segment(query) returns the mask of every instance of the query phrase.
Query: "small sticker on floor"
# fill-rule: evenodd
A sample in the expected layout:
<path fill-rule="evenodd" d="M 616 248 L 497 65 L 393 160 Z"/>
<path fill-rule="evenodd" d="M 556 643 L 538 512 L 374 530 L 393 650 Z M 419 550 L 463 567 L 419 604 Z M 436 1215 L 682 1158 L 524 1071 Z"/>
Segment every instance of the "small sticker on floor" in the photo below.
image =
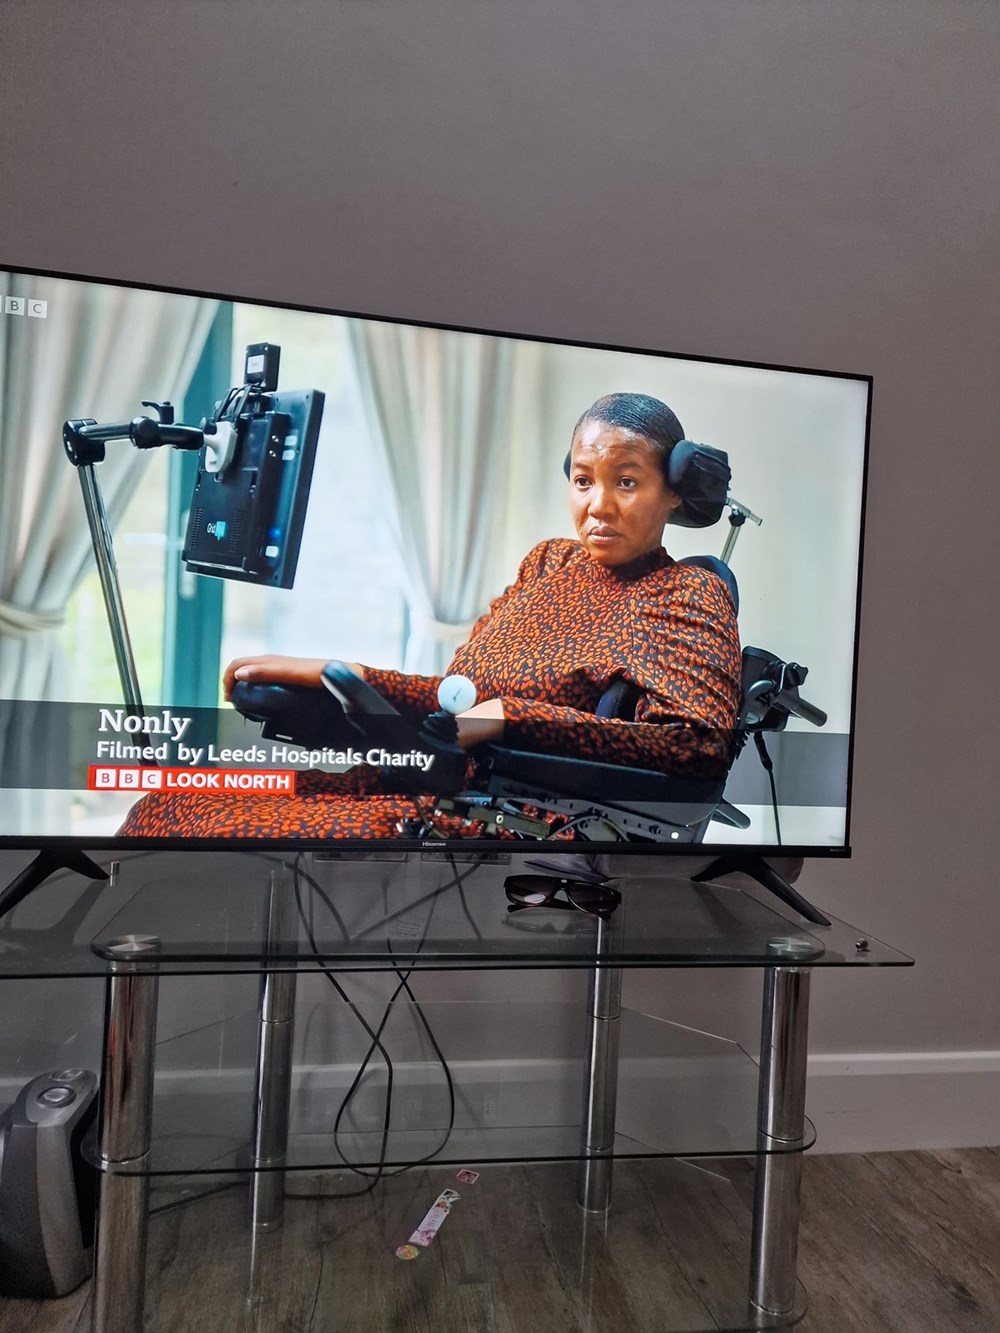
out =
<path fill-rule="evenodd" d="M 448 1215 L 454 1202 L 457 1202 L 460 1196 L 455 1190 L 445 1189 L 437 1198 L 409 1239 L 410 1243 L 423 1247 L 429 1246 Z"/>
<path fill-rule="evenodd" d="M 460 1183 L 469 1184 L 473 1184 L 479 1179 L 479 1173 L 470 1169 L 462 1169 L 457 1174 L 457 1179 Z"/>
<path fill-rule="evenodd" d="M 418 1250 L 413 1244 L 405 1244 L 398 1247 L 395 1252 L 396 1257 L 403 1260 L 412 1260 L 418 1257 Z"/>

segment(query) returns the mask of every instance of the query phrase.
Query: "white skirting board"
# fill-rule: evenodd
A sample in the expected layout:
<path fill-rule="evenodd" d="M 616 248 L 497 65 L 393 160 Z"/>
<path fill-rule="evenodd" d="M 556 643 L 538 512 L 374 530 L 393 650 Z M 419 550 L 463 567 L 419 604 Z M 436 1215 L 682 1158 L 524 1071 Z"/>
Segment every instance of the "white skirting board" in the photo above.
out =
<path fill-rule="evenodd" d="M 811 1056 L 808 1064 L 807 1113 L 816 1128 L 815 1153 L 898 1151 L 1000 1145 L 1000 1051 L 911 1053 L 827 1054 Z M 572 1124 L 579 1113 L 579 1063 L 557 1060 L 460 1061 L 451 1067 L 457 1084 L 457 1124 Z M 732 1092 L 746 1100 L 748 1069 L 726 1062 L 622 1060 L 619 1128 L 649 1143 L 657 1140 L 645 1130 L 698 1096 L 694 1086 L 711 1066 L 717 1096 L 726 1097 L 726 1078 L 733 1077 Z M 242 1120 L 250 1126 L 253 1072 L 248 1068 L 223 1071 L 170 1070 L 156 1077 L 156 1103 L 167 1121 L 221 1120 L 239 1138 Z M 345 1065 L 298 1066 L 293 1073 L 293 1129 L 312 1134 L 329 1128 L 331 1107 L 336 1107 L 354 1077 L 354 1067 Z M 440 1068 L 432 1064 L 399 1062 L 397 1066 L 398 1117 L 415 1127 L 439 1122 L 444 1102 Z M 382 1077 L 370 1078 L 355 1103 L 355 1127 L 377 1128 L 382 1116 Z M 0 1109 L 13 1100 L 25 1080 L 20 1077 L 0 1077 Z"/>
<path fill-rule="evenodd" d="M 860 1055 L 828 1054 L 811 1056 L 808 1064 L 807 1113 L 818 1131 L 815 1151 L 827 1153 L 890 1151 L 1000 1145 L 1000 1050 L 904 1053 L 876 1053 Z"/>

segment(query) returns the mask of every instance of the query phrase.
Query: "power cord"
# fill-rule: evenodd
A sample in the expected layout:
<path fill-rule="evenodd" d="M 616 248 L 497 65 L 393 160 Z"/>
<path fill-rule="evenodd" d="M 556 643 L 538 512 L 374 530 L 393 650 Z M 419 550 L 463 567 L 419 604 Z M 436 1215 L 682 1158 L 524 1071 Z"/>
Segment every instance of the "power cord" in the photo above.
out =
<path fill-rule="evenodd" d="M 370 1181 L 364 1189 L 343 1194 L 322 1196 L 326 1198 L 356 1197 L 370 1192 L 383 1177 L 392 1177 L 431 1161 L 446 1147 L 454 1128 L 456 1103 L 453 1075 L 424 1011 L 409 984 L 415 963 L 404 970 L 392 968 L 399 982 L 389 999 L 377 1028 L 373 1029 L 329 970 L 320 965 L 320 970 L 341 997 L 352 1009 L 371 1040 L 353 1081 L 338 1109 L 333 1132 L 335 1146 L 341 1159 L 350 1171 Z M 385 1162 L 392 1104 L 393 1076 L 392 1062 L 382 1042 L 382 1036 L 397 1000 L 404 992 L 409 996 L 444 1074 L 448 1091 L 449 1109 L 448 1124 L 441 1142 L 430 1153 L 387 1172 Z M 387 1073 L 386 1097 L 379 1157 L 374 1173 L 350 1163 L 340 1145 L 341 1122 L 377 1050 L 381 1054 Z M 478 938 L 482 938 L 469 911 L 463 888 L 465 881 L 481 868 L 481 862 L 474 863 L 466 872 L 459 871 L 452 853 L 447 851 L 446 856 L 452 871 L 452 880 L 429 895 L 431 907 L 415 952 L 419 953 L 425 944 L 439 896 L 452 888 L 458 889 L 464 912 Z M 298 912 L 315 957 L 319 962 L 320 952 L 316 943 L 313 923 L 303 906 L 298 881 L 300 856 L 292 866 Z M 328 895 L 314 880 L 310 880 L 320 899 L 347 933 Z M 397 914 L 386 913 L 383 926 Z M 391 942 L 387 937 L 386 946 L 391 956 Z M 314 1197 L 290 1194 L 292 1198 Z"/>
<path fill-rule="evenodd" d="M 372 1192 L 383 1175 L 390 1127 L 393 1080 L 393 1068 L 391 1059 L 380 1041 L 380 1033 L 375 1032 L 345 990 L 329 970 L 320 964 L 320 971 L 341 998 L 350 1008 L 361 1025 L 368 1034 L 372 1043 L 366 1056 L 366 1065 L 376 1050 L 380 1052 L 386 1067 L 387 1080 L 386 1093 L 379 1158 L 375 1175 L 370 1178 L 369 1184 L 361 1189 L 324 1197 L 341 1199 L 358 1197 Z M 297 911 L 315 958 L 319 963 L 320 953 L 312 924 L 303 906 L 299 878 L 299 859 L 297 855 L 292 867 Z M 356 1079 L 343 1102 L 335 1123 L 334 1144 L 346 1166 L 357 1174 L 365 1175 L 347 1162 L 340 1150 L 336 1132 L 343 1109 L 353 1094 L 359 1080 Z M 286 1191 L 286 1197 L 293 1198 L 313 1197 Z"/>
<path fill-rule="evenodd" d="M 757 731 L 754 735 L 754 742 L 761 762 L 768 776 L 777 843 L 780 847 L 782 840 L 773 764 L 761 732 Z"/>

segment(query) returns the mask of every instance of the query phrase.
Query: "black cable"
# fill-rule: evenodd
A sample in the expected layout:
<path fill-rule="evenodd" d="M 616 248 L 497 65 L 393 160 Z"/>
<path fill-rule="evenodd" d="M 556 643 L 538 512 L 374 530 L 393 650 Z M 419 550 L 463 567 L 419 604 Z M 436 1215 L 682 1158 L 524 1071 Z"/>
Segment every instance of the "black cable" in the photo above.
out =
<path fill-rule="evenodd" d="M 352 1011 L 372 1040 L 366 1060 L 366 1064 L 376 1049 L 380 1052 L 385 1063 L 387 1075 L 385 1113 L 383 1118 L 382 1139 L 376 1173 L 371 1177 L 368 1185 L 359 1190 L 324 1197 L 341 1199 L 361 1196 L 371 1192 L 383 1175 L 390 1126 L 393 1077 L 392 1061 L 380 1041 L 380 1034 L 373 1030 L 363 1015 L 331 972 L 320 964 L 320 971 Z M 317 963 L 321 957 L 312 927 L 303 907 L 298 876 L 298 856 L 292 866 L 297 910 Z M 337 1125 L 344 1107 L 353 1094 L 359 1080 L 356 1079 L 341 1105 L 337 1119 Z M 346 1161 L 341 1152 L 341 1157 L 348 1169 L 357 1174 L 368 1175 Z M 335 1129 L 334 1144 L 340 1152 Z M 293 1194 L 287 1197 L 301 1197 Z"/>
<path fill-rule="evenodd" d="M 423 1009 L 409 985 L 409 978 L 415 965 L 411 965 L 405 972 L 393 968 L 400 983 L 389 1002 L 385 1017 L 387 1018 L 394 1002 L 402 990 L 409 996 L 445 1076 L 449 1101 L 448 1124 L 441 1143 L 435 1149 L 418 1160 L 408 1163 L 390 1174 L 397 1175 L 416 1166 L 426 1164 L 439 1154 L 448 1143 L 455 1124 L 456 1101 L 453 1077 L 445 1057 L 434 1035 Z M 449 850 L 446 854 L 453 876 L 453 882 L 438 892 L 446 891 L 451 887 L 457 887 L 461 898 L 463 881 L 479 868 L 479 864 L 474 865 L 464 876 L 458 871 L 453 854 Z M 421 951 L 427 937 L 437 900 L 435 895 L 417 951 Z M 386 943 L 387 951 L 392 954 L 391 941 L 387 935 Z"/>
<path fill-rule="evenodd" d="M 347 926 L 328 895 L 322 887 L 317 879 L 302 869 L 300 864 L 302 853 L 298 853 L 292 863 L 279 856 L 270 856 L 266 854 L 250 852 L 245 854 L 283 866 L 306 882 L 323 901 L 331 915 L 334 919 L 345 941 L 350 938 Z"/>
<path fill-rule="evenodd" d="M 241 1186 L 246 1183 L 243 1177 L 245 1173 L 241 1173 L 232 1180 L 225 1183 L 158 1206 L 148 1210 L 147 1217 L 153 1217 L 217 1195 Z"/>
<path fill-rule="evenodd" d="M 424 1012 L 408 984 L 413 965 L 404 972 L 394 968 L 400 983 L 390 998 L 377 1029 L 373 1030 L 340 984 L 327 969 L 320 966 L 320 970 L 354 1012 L 372 1040 L 351 1086 L 341 1102 L 334 1125 L 334 1143 L 345 1166 L 355 1174 L 370 1178 L 365 1189 L 345 1194 L 322 1196 L 330 1198 L 354 1197 L 370 1192 L 384 1175 L 397 1175 L 429 1161 L 444 1149 L 453 1131 L 456 1107 L 453 1077 Z M 396 999 L 405 990 L 409 995 L 445 1074 L 449 1098 L 449 1122 L 442 1142 L 430 1153 L 391 1172 L 385 1170 L 388 1134 L 391 1121 L 393 1074 L 392 1062 L 382 1043 L 381 1038 Z M 340 1123 L 376 1050 L 381 1053 L 387 1069 L 386 1105 L 379 1158 L 374 1175 L 349 1162 L 339 1147 Z M 448 853 L 454 879 L 430 895 L 432 904 L 417 951 L 421 950 L 426 940 L 438 896 L 452 887 L 461 888 L 463 881 L 480 868 L 481 862 L 472 866 L 464 874 L 458 871 L 453 855 Z M 298 877 L 301 873 L 298 855 L 291 866 L 294 877 L 297 909 L 317 962 L 320 956 L 311 922 L 306 916 L 302 903 Z M 329 897 L 311 877 L 302 876 L 310 880 L 318 895 L 339 922 L 340 920 Z M 387 939 L 387 946 L 391 954 L 391 945 Z M 291 1194 L 286 1197 L 305 1197 Z"/>
<path fill-rule="evenodd" d="M 434 900 L 443 890 L 437 888 L 408 903 L 383 917 L 380 921 L 359 931 L 354 935 L 354 939 L 358 940 L 381 929 L 391 921 L 411 911 L 427 902 Z M 444 888 L 454 887 L 449 885 Z"/>
<path fill-rule="evenodd" d="M 754 741 L 762 764 L 768 776 L 776 834 L 777 845 L 782 845 L 782 841 L 779 812 L 773 768 L 773 762 L 767 750 L 762 732 L 754 732 Z"/>
<path fill-rule="evenodd" d="M 448 1090 L 449 1104 L 448 1124 L 441 1143 L 429 1153 L 390 1172 L 385 1172 L 382 1164 L 382 1174 L 394 1176 L 430 1161 L 444 1149 L 454 1129 L 456 1102 L 453 1078 L 446 1059 L 433 1033 L 425 1013 L 409 985 L 409 978 L 416 964 L 412 964 L 404 972 L 397 968 L 392 969 L 400 982 L 388 1002 L 377 1032 L 379 1039 L 390 1016 L 392 1008 L 401 993 L 406 992 L 414 1005 L 420 1020 L 444 1073 Z M 456 886 L 461 893 L 463 882 L 482 866 L 480 861 L 463 873 L 458 870 L 452 853 L 448 851 L 447 855 L 453 874 L 452 881 L 431 893 L 432 905 L 416 952 L 420 953 L 427 938 L 438 896 Z M 375 1050 L 374 1044 L 366 1054 L 353 1083 L 338 1112 L 334 1133 L 336 1139 L 342 1117 Z M 386 939 L 387 952 L 392 953 L 391 941 Z M 355 1167 L 356 1172 L 363 1175 L 367 1173 Z"/>
<path fill-rule="evenodd" d="M 432 818 L 425 813 L 418 794 L 410 793 L 409 799 L 413 802 L 417 817 L 422 826 L 423 836 L 426 840 L 444 840 L 445 836 L 434 824 Z"/>
<path fill-rule="evenodd" d="M 415 963 L 405 970 L 394 968 L 399 984 L 390 997 L 375 1033 L 364 1024 L 372 1037 L 372 1042 L 338 1111 L 334 1128 L 334 1141 L 342 1161 L 356 1174 L 367 1176 L 368 1172 L 348 1162 L 339 1145 L 340 1123 L 376 1050 L 382 1050 L 383 1058 L 387 1058 L 381 1042 L 381 1037 L 398 996 L 405 991 L 409 996 L 445 1076 L 449 1102 L 448 1124 L 440 1144 L 427 1154 L 390 1172 L 385 1171 L 384 1145 L 372 1184 L 384 1176 L 394 1176 L 430 1161 L 444 1149 L 454 1129 L 456 1102 L 453 1075 L 426 1016 L 409 983 Z M 458 887 L 469 920 L 477 934 L 481 938 L 470 915 L 462 893 L 463 882 L 482 867 L 479 861 L 463 873 L 459 871 L 452 853 L 447 854 L 453 875 L 452 881 L 429 894 L 432 904 L 416 953 L 421 951 L 428 935 L 438 897 L 453 887 Z M 387 1090 L 387 1115 L 391 1115 L 391 1085 Z M 397 913 L 386 916 L 381 925 L 386 924 Z M 386 939 L 387 952 L 392 953 L 391 940 Z M 322 900 L 328 901 L 326 895 L 321 893 Z"/>
<path fill-rule="evenodd" d="M 432 1030 L 422 1007 L 408 984 L 408 980 L 413 970 L 413 965 L 402 975 L 394 968 L 401 981 L 401 987 L 410 997 L 444 1074 L 448 1090 L 449 1104 L 448 1124 L 441 1143 L 430 1153 L 415 1161 L 409 1163 L 389 1174 L 397 1175 L 414 1167 L 426 1164 L 439 1154 L 446 1146 L 454 1129 L 456 1106 L 454 1082 L 450 1067 Z M 477 861 L 464 873 L 459 871 L 453 852 L 447 850 L 446 855 L 453 877 L 450 883 L 443 886 L 438 892 L 446 892 L 453 887 L 457 888 L 463 910 L 477 938 L 481 940 L 482 936 L 471 915 L 464 893 L 464 882 L 482 867 L 483 861 Z M 426 939 L 434 909 L 433 903 L 417 952 L 421 950 Z M 387 938 L 387 946 L 391 953 L 391 944 Z"/>
<path fill-rule="evenodd" d="M 336 1199 L 358 1197 L 371 1192 L 384 1175 L 391 1116 L 393 1077 L 392 1061 L 380 1040 L 396 999 L 405 991 L 413 1004 L 445 1076 L 449 1101 L 449 1119 L 443 1140 L 432 1152 L 389 1173 L 394 1176 L 432 1160 L 446 1145 L 454 1128 L 456 1102 L 453 1075 L 426 1016 L 409 983 L 413 964 L 405 972 L 393 967 L 399 982 L 387 1004 L 378 1028 L 373 1030 L 354 1002 L 328 969 L 320 966 L 320 971 L 354 1013 L 372 1041 L 358 1071 L 338 1110 L 334 1128 L 334 1143 L 346 1167 L 354 1173 L 370 1179 L 363 1189 L 322 1197 Z M 379 1158 L 374 1176 L 348 1162 L 339 1146 L 339 1125 L 376 1050 L 381 1054 L 386 1066 L 386 1099 Z M 347 927 L 330 897 L 315 878 L 302 868 L 300 852 L 290 865 L 284 858 L 259 852 L 247 852 L 256 858 L 280 865 L 291 870 L 298 914 L 317 962 L 321 955 L 315 936 L 312 914 L 312 898 L 308 919 L 302 904 L 300 880 L 307 882 L 335 920 L 345 941 L 350 937 Z M 417 950 L 421 950 L 427 938 L 438 896 L 453 887 L 458 888 L 463 910 L 478 939 L 482 937 L 469 911 L 463 888 L 464 882 L 482 866 L 478 862 L 462 873 L 458 869 L 451 851 L 446 854 L 453 873 L 452 881 L 427 895 L 432 904 Z M 241 1182 L 237 1180 L 152 1210 L 152 1216 L 233 1188 Z M 427 818 L 417 797 L 413 797 L 413 804 L 428 836 L 443 837 Z M 114 857 L 118 860 L 140 859 L 155 854 L 153 849 Z M 387 924 L 398 912 L 385 917 L 379 926 Z M 289 1198 L 313 1197 L 288 1194 Z M 412 903 L 400 911 L 412 910 Z M 391 955 L 391 944 L 387 938 L 387 948 Z"/>
<path fill-rule="evenodd" d="M 449 862 L 456 877 L 455 882 L 463 912 L 473 931 L 475 938 L 481 941 L 483 937 L 470 911 L 464 892 L 464 878 L 458 878 L 453 852 L 447 853 Z"/>

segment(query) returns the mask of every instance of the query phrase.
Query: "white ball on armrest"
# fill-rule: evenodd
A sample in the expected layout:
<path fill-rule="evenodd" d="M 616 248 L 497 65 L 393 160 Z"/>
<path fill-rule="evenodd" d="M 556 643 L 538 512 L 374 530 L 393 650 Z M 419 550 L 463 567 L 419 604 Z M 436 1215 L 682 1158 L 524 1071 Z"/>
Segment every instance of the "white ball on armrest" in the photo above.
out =
<path fill-rule="evenodd" d="M 464 713 L 473 707 L 476 701 L 477 693 L 474 683 L 469 679 L 461 675 L 451 675 L 444 678 L 438 688 L 437 695 L 438 703 L 443 710 L 454 715 Z"/>

